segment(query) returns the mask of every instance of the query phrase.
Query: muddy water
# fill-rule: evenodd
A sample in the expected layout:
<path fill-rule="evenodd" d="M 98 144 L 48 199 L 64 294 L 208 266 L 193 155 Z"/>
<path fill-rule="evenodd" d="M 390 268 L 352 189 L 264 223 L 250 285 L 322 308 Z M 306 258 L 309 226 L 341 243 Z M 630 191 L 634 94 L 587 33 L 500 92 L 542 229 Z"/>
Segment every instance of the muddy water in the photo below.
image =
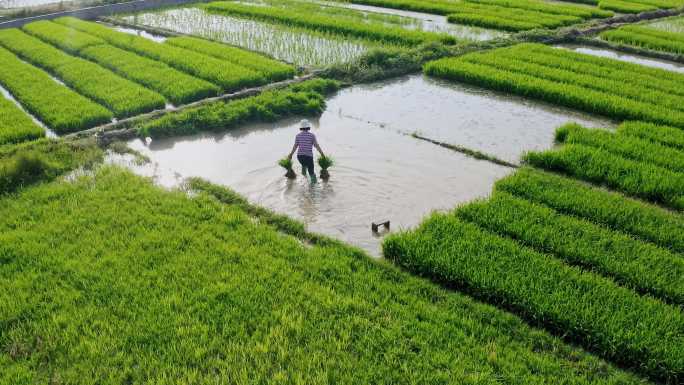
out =
<path fill-rule="evenodd" d="M 499 94 L 472 86 L 452 83 L 419 75 L 414 75 L 388 81 L 359 86 L 344 91 L 328 103 L 328 109 L 340 115 L 361 122 L 369 122 L 373 125 L 408 134 L 416 132 L 426 137 L 483 152 L 516 164 L 525 151 L 547 149 L 552 145 L 555 129 L 570 120 L 590 127 L 612 127 L 614 123 L 606 119 L 509 95 Z"/>
<path fill-rule="evenodd" d="M 556 48 L 569 49 L 576 52 L 597 56 L 609 58 L 656 68 L 664 69 L 675 72 L 684 73 L 684 64 L 683 64 L 641 56 L 630 54 L 626 54 L 619 51 L 601 48 L 572 45 L 563 45 Z"/>
<path fill-rule="evenodd" d="M 131 141 L 130 146 L 152 159 L 152 164 L 135 168 L 145 175 L 153 175 L 159 183 L 168 186 L 178 185 L 184 177 L 199 176 L 234 189 L 255 203 L 301 220 L 312 230 L 332 236 L 363 248 L 374 255 L 379 255 L 381 239 L 370 232 L 370 223 L 384 218 L 391 221 L 393 231 L 418 225 L 432 210 L 444 210 L 489 194 L 495 181 L 514 170 L 476 159 L 413 138 L 406 134 L 418 128 L 426 135 L 471 148 L 490 151 L 500 157 L 515 160 L 523 150 L 551 147 L 554 128 L 570 119 L 594 126 L 608 122 L 471 88 L 446 84 L 419 76 L 411 76 L 386 82 L 348 88 L 329 98 L 326 110 L 319 119 L 313 119 L 314 130 L 324 150 L 335 158 L 337 164 L 331 169 L 332 179 L 313 185 L 300 175 L 294 182 L 283 178 L 284 171 L 275 163 L 291 149 L 298 118 L 270 124 L 251 125 L 219 134 L 208 134 L 152 141 L 149 145 L 140 140 Z"/>
<path fill-rule="evenodd" d="M 418 224 L 431 210 L 451 208 L 460 203 L 488 195 L 495 181 L 509 173 L 511 169 L 472 159 L 392 131 L 356 121 L 328 111 L 318 120 L 313 121 L 315 133 L 324 149 L 334 156 L 337 163 L 330 171 L 332 176 L 329 181 L 312 184 L 300 174 L 294 182 L 283 177 L 284 171 L 275 163 L 290 150 L 297 128 L 297 120 L 290 120 L 274 124 L 250 126 L 221 135 L 204 135 L 177 139 L 153 141 L 148 148 L 138 139 L 130 145 L 155 161 L 159 183 L 167 185 L 177 184 L 181 177 L 201 176 L 215 183 L 226 185 L 244 195 L 252 202 L 304 221 L 310 230 L 332 236 L 360 247 L 375 255 L 379 255 L 381 238 L 373 235 L 370 228 L 372 221 L 389 218 L 393 229 L 407 228 Z"/>
<path fill-rule="evenodd" d="M 198 36 L 230 44 L 266 54 L 281 60 L 299 65 L 312 66 L 318 67 L 340 62 L 348 62 L 358 57 L 367 51 L 373 45 L 353 39 L 342 39 L 323 34 L 311 33 L 296 29 L 291 29 L 250 20 L 230 17 L 208 13 L 201 9 L 195 8 L 180 8 L 121 17 L 129 23 L 167 29 L 176 32 Z"/>

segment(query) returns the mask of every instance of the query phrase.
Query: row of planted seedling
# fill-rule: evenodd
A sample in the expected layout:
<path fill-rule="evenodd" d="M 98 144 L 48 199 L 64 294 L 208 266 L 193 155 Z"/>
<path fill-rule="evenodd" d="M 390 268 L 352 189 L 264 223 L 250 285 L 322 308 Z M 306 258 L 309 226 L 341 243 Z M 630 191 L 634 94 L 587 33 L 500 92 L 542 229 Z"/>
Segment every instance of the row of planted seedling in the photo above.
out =
<path fill-rule="evenodd" d="M 57 133 L 77 131 L 108 122 L 115 118 L 123 118 L 165 107 L 166 103 L 181 104 L 247 87 L 260 85 L 294 76 L 295 71 L 293 67 L 256 54 L 217 43 L 189 37 L 171 38 L 162 43 L 114 30 L 105 26 L 72 18 L 63 18 L 55 21 L 40 21 L 23 26 L 23 31 L 15 29 L 0 31 L 0 54 L 3 58 L 3 65 L 0 69 L 0 82 L 23 107 Z M 4 129 L 13 140 L 36 137 L 37 125 L 30 120 L 25 119 L 16 129 Z M 3 114 L 0 126 L 12 126 L 11 116 L 20 114 L 19 108 L 8 106 L 13 113 Z"/>
<path fill-rule="evenodd" d="M 637 65 L 611 59 L 592 56 L 538 44 L 522 44 L 516 46 L 440 60 L 426 64 L 425 72 L 433 76 L 470 83 L 492 89 L 509 92 L 621 120 L 641 120 L 673 126 L 684 126 L 684 75 L 664 70 Z"/>
<path fill-rule="evenodd" d="M 662 31 L 651 27 L 639 25 L 628 25 L 617 29 L 606 31 L 600 34 L 600 38 L 611 42 L 630 45 L 652 50 L 668 52 L 679 55 L 684 55 L 684 34 L 674 32 Z"/>

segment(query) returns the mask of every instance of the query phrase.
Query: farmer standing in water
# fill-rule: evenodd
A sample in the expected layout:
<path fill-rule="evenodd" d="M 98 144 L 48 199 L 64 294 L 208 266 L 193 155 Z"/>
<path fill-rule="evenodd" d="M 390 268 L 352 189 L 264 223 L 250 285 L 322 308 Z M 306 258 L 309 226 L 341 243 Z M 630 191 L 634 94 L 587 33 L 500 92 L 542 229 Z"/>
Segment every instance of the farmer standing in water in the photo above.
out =
<path fill-rule="evenodd" d="M 318 143 L 315 135 L 310 132 L 311 126 L 310 122 L 307 120 L 302 120 L 300 123 L 300 132 L 296 136 L 294 145 L 290 154 L 288 155 L 290 160 L 297 149 L 297 158 L 302 166 L 302 172 L 305 177 L 308 171 L 312 184 L 317 181 L 314 166 L 313 150 L 312 147 L 315 147 L 321 156 L 325 156 Z"/>

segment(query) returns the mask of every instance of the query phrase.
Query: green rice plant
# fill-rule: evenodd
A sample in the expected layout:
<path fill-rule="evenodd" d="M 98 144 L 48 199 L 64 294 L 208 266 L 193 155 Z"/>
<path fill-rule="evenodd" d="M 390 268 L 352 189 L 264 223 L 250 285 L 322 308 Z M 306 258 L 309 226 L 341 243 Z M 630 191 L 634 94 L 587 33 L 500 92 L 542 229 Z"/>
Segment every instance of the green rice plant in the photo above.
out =
<path fill-rule="evenodd" d="M 2 159 L 0 162 L 0 194 L 11 192 L 20 189 L 26 185 L 32 184 L 40 180 L 47 179 L 52 175 L 56 174 L 57 167 L 47 161 L 43 155 L 36 152 L 27 151 L 19 153 L 8 159 Z"/>
<path fill-rule="evenodd" d="M 638 13 L 652 11 L 659 9 L 657 7 L 645 4 L 636 3 L 631 1 L 615 0 L 599 0 L 599 8 L 606 10 L 614 11 L 620 13 Z"/>
<path fill-rule="evenodd" d="M 245 123 L 256 122 L 271 122 L 288 116 L 313 115 L 321 114 L 325 106 L 324 96 L 317 91 L 322 90 L 338 89 L 339 84 L 333 81 L 318 79 L 313 81 L 300 83 L 294 87 L 285 89 L 265 92 L 256 96 L 233 101 L 221 102 L 168 114 L 159 119 L 143 124 L 138 130 L 140 135 L 153 137 L 185 135 L 206 131 L 226 130 Z"/>
<path fill-rule="evenodd" d="M 527 153 L 524 157 L 524 162 L 546 170 L 559 172 L 594 183 L 601 184 L 633 196 L 657 203 L 679 210 L 684 210 L 684 173 L 676 172 L 650 164 L 627 159 L 596 148 L 575 144 L 568 144 L 557 150 Z"/>
<path fill-rule="evenodd" d="M 56 77 L 74 90 L 108 108 L 118 118 L 124 118 L 158 109 L 164 109 L 166 101 L 162 96 L 116 74 L 89 61 L 69 55 L 34 37 L 28 35 L 18 30 L 5 30 L 0 32 L 0 44 L 30 63 L 40 67 Z"/>
<path fill-rule="evenodd" d="M 77 30 L 96 36 L 119 48 L 137 53 L 143 56 L 165 63 L 174 68 L 218 85 L 225 92 L 232 92 L 246 87 L 262 85 L 267 82 L 264 76 L 256 71 L 189 50 L 167 44 L 158 43 L 142 37 L 116 31 L 104 26 L 70 17 L 57 18 L 55 22 L 66 25 Z"/>
<path fill-rule="evenodd" d="M 663 145 L 639 138 L 612 133 L 608 131 L 599 129 L 587 129 L 577 124 L 571 123 L 557 129 L 556 134 L 556 141 L 559 143 L 576 144 L 592 147 L 629 159 L 641 162 L 648 163 L 674 171 L 679 172 L 684 172 L 684 152 Z"/>
<path fill-rule="evenodd" d="M 593 18 L 604 18 L 613 16 L 612 12 L 589 7 L 580 7 L 564 3 L 563 4 L 557 3 L 551 4 L 539 1 L 523 0 L 467 0 L 468 3 L 487 4 L 487 5 L 518 9 L 529 11 L 536 11 L 554 15 L 578 16 L 584 19 Z"/>
<path fill-rule="evenodd" d="M 495 191 L 507 192 L 533 202 L 545 205 L 563 214 L 582 218 L 605 227 L 625 233 L 637 238 L 655 243 L 660 247 L 684 254 L 684 216 L 644 202 L 626 197 L 621 194 L 594 187 L 583 182 L 527 167 L 523 167 L 510 176 L 498 181 L 495 186 Z"/>
<path fill-rule="evenodd" d="M 515 241 L 491 233 L 460 219 L 455 215 L 434 213 L 414 231 L 392 234 L 383 241 L 383 252 L 385 256 L 409 271 L 432 278 L 486 301 L 510 309 L 535 324 L 545 327 L 581 344 L 591 351 L 632 368 L 652 378 L 678 383 L 684 373 L 681 352 L 684 348 L 684 336 L 681 332 L 684 316 L 678 308 L 619 286 L 612 280 L 567 264 L 560 260 L 522 246 Z"/>
<path fill-rule="evenodd" d="M 278 161 L 278 165 L 280 166 L 286 170 L 286 174 L 285 175 L 288 179 L 292 179 L 296 178 L 296 174 L 293 169 L 293 163 L 291 158 L 289 157 L 285 157 L 287 158 L 283 158 Z"/>
<path fill-rule="evenodd" d="M 0 95 L 0 145 L 24 142 L 37 139 L 45 136 L 45 130 L 37 124 L 22 110 L 11 101 Z"/>
<path fill-rule="evenodd" d="M 644 91 L 642 96 L 635 93 L 637 89 L 626 85 L 610 89 L 618 83 L 604 79 L 595 78 L 589 75 L 575 74 L 571 71 L 560 70 L 535 64 L 522 65 L 524 56 L 534 56 L 538 50 L 545 52 L 557 52 L 560 58 L 570 61 L 574 57 L 562 51 L 533 44 L 526 44 L 516 49 L 516 60 L 505 56 L 510 49 L 502 49 L 485 52 L 477 52 L 454 58 L 446 58 L 428 63 L 423 67 L 426 74 L 451 80 L 466 82 L 488 88 L 517 94 L 618 119 L 631 120 L 643 120 L 668 125 L 684 127 L 684 112 L 675 105 L 680 96 L 667 97 L 658 91 Z M 675 81 L 670 87 L 675 90 L 678 84 L 684 80 L 684 76 L 672 73 L 664 76 L 674 76 Z M 655 74 L 660 72 L 646 71 L 636 74 Z M 634 67 L 625 66 L 629 71 Z M 653 95 L 663 96 L 662 100 Z"/>
<path fill-rule="evenodd" d="M 219 43 L 193 37 L 183 36 L 166 39 L 166 43 L 172 45 L 180 47 L 237 64 L 244 67 L 260 72 L 271 82 L 279 81 L 294 77 L 297 72 L 294 67 L 249 51 Z"/>
<path fill-rule="evenodd" d="M 27 24 L 22 27 L 25 31 L 70 53 L 77 53 L 81 50 L 87 47 L 97 45 L 104 44 L 103 40 L 91 35 L 76 33 L 72 30 L 61 25 L 46 20 L 34 22 Z"/>
<path fill-rule="evenodd" d="M 531 10 L 523 10 L 518 8 L 483 4 L 472 2 L 464 2 L 454 14 L 464 13 L 479 16 L 488 16 L 515 21 L 534 23 L 540 27 L 549 28 L 553 28 L 564 25 L 569 25 L 579 22 L 584 19 L 579 16 L 548 13 Z"/>
<path fill-rule="evenodd" d="M 587 268 L 597 273 L 614 279 L 618 282 L 643 294 L 649 294 L 678 305 L 684 304 L 684 258 L 667 250 L 584 220 L 558 213 L 554 209 L 522 199 L 501 191 L 496 191 L 490 199 L 469 204 L 457 209 L 456 214 L 459 218 L 477 225 L 482 228 L 511 238 L 540 252 L 553 254 L 571 264 Z"/>
<path fill-rule="evenodd" d="M 145 383 L 164 382 L 172 378 L 184 382 L 229 384 L 249 373 L 245 383 L 298 382 L 390 385 L 406 383 L 451 384 L 474 383 L 524 385 L 550 383 L 609 385 L 643 385 L 645 380 L 534 327 L 514 315 L 439 286 L 371 258 L 352 247 L 336 242 L 305 242 L 308 234 L 295 238 L 284 233 L 304 233 L 303 225 L 285 217 L 272 218 L 227 189 L 215 185 L 191 197 L 185 192 L 167 190 L 119 168 L 102 167 L 93 175 L 31 187 L 0 200 L 0 260 L 2 264 L 0 333 L 8 351 L 0 354 L 0 383 L 39 383 L 50 376 L 75 385 L 97 382 L 126 383 L 132 379 Z M 658 312 L 647 320 L 658 320 Z M 125 364 L 145 361 L 145 365 Z"/>
<path fill-rule="evenodd" d="M 249 5 L 233 2 L 213 2 L 204 6 L 207 10 L 220 13 L 245 17 L 276 23 L 311 29 L 316 31 L 336 33 L 344 36 L 355 37 L 395 44 L 411 46 L 429 41 L 440 41 L 447 44 L 453 44 L 457 42 L 454 37 L 446 34 L 409 30 L 399 27 L 385 26 L 379 23 L 371 24 L 360 21 L 346 20 L 324 15 L 314 14 L 304 14 L 286 9 L 266 6 Z"/>
<path fill-rule="evenodd" d="M 536 23 L 524 21 L 511 20 L 504 17 L 487 15 L 480 13 L 468 13 L 462 12 L 460 13 L 453 13 L 448 15 L 447 20 L 452 23 L 470 25 L 487 28 L 491 28 L 501 30 L 515 32 L 523 31 L 537 28 L 541 28 L 541 25 Z"/>
<path fill-rule="evenodd" d="M 321 169 L 320 175 L 322 179 L 326 180 L 330 177 L 328 169 L 333 166 L 335 162 L 333 158 L 329 156 L 320 156 L 317 160 L 318 164 Z"/>
<path fill-rule="evenodd" d="M 50 76 L 41 70 L 20 60 L 10 52 L 0 47 L 0 62 L 4 63 L 0 67 L 0 84 L 4 87 L 21 103 L 24 108 L 57 133 L 64 133 L 82 130 L 101 124 L 110 122 L 113 117 L 110 111 L 53 80 Z"/>
<path fill-rule="evenodd" d="M 669 71 L 622 62 L 624 65 L 616 66 L 617 61 L 573 52 L 568 50 L 544 47 L 540 48 L 523 44 L 498 51 L 498 57 L 507 57 L 551 68 L 561 69 L 584 75 L 616 81 L 626 85 L 635 86 L 644 89 L 660 91 L 671 95 L 684 96 L 684 77 L 676 75 Z M 594 60 L 583 61 L 588 56 L 604 60 Z"/>
<path fill-rule="evenodd" d="M 643 139 L 679 150 L 684 152 L 684 131 L 678 128 L 657 125 L 649 123 L 639 122 L 624 122 L 619 126 L 617 130 L 619 134 Z"/>
<path fill-rule="evenodd" d="M 564 84 L 571 84 L 602 92 L 612 92 L 618 89 L 621 96 L 640 102 L 661 106 L 684 113 L 684 96 L 673 95 L 668 92 L 648 88 L 644 88 L 644 84 L 634 85 L 620 81 L 608 79 L 604 76 L 597 76 L 573 70 L 557 68 L 546 64 L 531 63 L 524 57 L 513 55 L 509 56 L 499 55 L 480 55 L 468 57 L 468 62 L 490 66 L 502 70 L 532 76 L 540 76 L 544 79 Z M 673 88 L 671 83 L 668 88 Z"/>
<path fill-rule="evenodd" d="M 189 75 L 175 69 L 161 62 L 106 44 L 87 48 L 81 51 L 80 55 L 101 65 L 124 77 L 141 84 L 161 94 L 174 104 L 179 105 L 218 95 L 220 91 L 218 87 L 204 80 Z"/>
<path fill-rule="evenodd" d="M 627 26 L 616 29 L 605 31 L 600 34 L 601 38 L 608 41 L 661 51 L 669 52 L 677 54 L 684 54 L 684 36 L 683 34 L 660 31 L 650 28 L 638 26 Z"/>

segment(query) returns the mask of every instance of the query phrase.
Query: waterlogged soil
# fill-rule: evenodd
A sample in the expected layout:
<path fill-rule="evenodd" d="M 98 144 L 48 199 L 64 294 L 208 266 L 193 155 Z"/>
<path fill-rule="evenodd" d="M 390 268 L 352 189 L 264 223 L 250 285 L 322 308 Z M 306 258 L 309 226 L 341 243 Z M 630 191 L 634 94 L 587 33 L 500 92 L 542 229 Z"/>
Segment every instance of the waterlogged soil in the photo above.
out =
<path fill-rule="evenodd" d="M 577 52 L 590 55 L 614 59 L 650 67 L 658 68 L 680 73 L 684 73 L 684 64 L 663 60 L 656 59 L 632 54 L 626 54 L 619 51 L 601 48 L 591 47 L 576 45 L 561 45 L 556 48 L 568 49 Z"/>
<path fill-rule="evenodd" d="M 435 15 L 417 12 L 408 11 L 357 4 L 320 1 L 311 1 L 313 2 L 326 5 L 356 10 L 368 13 L 376 13 L 399 16 L 407 19 L 407 23 L 402 23 L 401 26 L 408 29 L 412 29 L 438 33 L 445 33 L 460 39 L 468 41 L 485 41 L 508 36 L 506 32 L 482 28 L 449 23 L 446 16 Z"/>
<path fill-rule="evenodd" d="M 163 10 L 158 12 L 145 13 L 121 17 L 128 23 L 169 30 L 180 33 L 194 35 L 263 53 L 286 62 L 304 66 L 319 67 L 335 63 L 348 62 L 360 56 L 374 45 L 359 40 L 338 38 L 329 35 L 307 32 L 297 29 L 292 29 L 260 22 L 209 13 L 201 9 L 189 7 Z"/>
<path fill-rule="evenodd" d="M 556 128 L 571 121 L 590 127 L 604 128 L 613 127 L 615 123 L 607 119 L 510 95 L 497 93 L 480 88 L 417 75 L 412 75 L 388 81 L 358 86 L 342 92 L 328 104 L 328 109 L 354 120 L 408 134 L 416 133 L 435 140 L 472 149 L 512 163 L 518 163 L 523 153 L 532 150 L 543 150 L 552 147 Z"/>
<path fill-rule="evenodd" d="M 153 176 L 162 186 L 177 186 L 187 177 L 198 176 L 229 187 L 244 195 L 252 202 L 304 221 L 311 230 L 329 235 L 358 246 L 379 256 L 381 237 L 373 235 L 370 228 L 373 221 L 390 220 L 392 231 L 417 226 L 432 210 L 444 210 L 489 194 L 495 181 L 510 173 L 513 169 L 470 157 L 412 137 L 409 133 L 417 130 L 430 137 L 479 150 L 488 150 L 498 157 L 516 161 L 523 150 L 550 148 L 553 144 L 553 133 L 556 127 L 571 120 L 591 126 L 606 126 L 609 122 L 477 89 L 440 82 L 417 75 L 374 84 L 356 86 L 342 90 L 328 100 L 327 108 L 320 118 L 311 121 L 322 148 L 337 161 L 331 171 L 331 180 L 314 184 L 302 176 L 299 166 L 295 168 L 299 176 L 294 180 L 287 180 L 277 161 L 289 152 L 298 129 L 298 118 L 270 124 L 251 125 L 219 134 L 204 134 L 187 137 L 155 140 L 149 143 L 137 139 L 130 142 L 130 146 L 152 160 L 149 165 L 131 167 L 144 175 Z"/>
<path fill-rule="evenodd" d="M 153 34 L 146 31 L 133 28 L 122 27 L 116 26 L 115 30 L 133 35 L 140 36 L 159 43 L 163 43 L 166 39 L 166 37 L 161 35 Z"/>

